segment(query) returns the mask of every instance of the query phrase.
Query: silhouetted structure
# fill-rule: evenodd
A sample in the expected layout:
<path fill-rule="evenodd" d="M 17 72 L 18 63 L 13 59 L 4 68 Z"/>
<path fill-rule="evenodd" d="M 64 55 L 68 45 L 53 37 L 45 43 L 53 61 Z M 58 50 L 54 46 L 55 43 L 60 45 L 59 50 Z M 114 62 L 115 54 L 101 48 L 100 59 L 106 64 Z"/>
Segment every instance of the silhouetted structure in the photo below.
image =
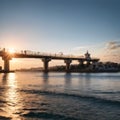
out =
<path fill-rule="evenodd" d="M 84 58 L 82 55 L 82 57 L 70 55 L 56 54 L 48 54 L 37 52 L 33 52 L 28 50 L 24 50 L 24 53 L 23 50 L 19 52 L 11 53 L 8 52 L 10 51 L 6 51 L 4 47 L 4 49 L 0 51 L 0 55 L 4 61 L 4 71 L 6 72 L 10 72 L 10 60 L 13 58 L 41 58 L 44 65 L 44 72 L 48 72 L 49 62 L 53 59 L 60 60 L 64 60 L 64 62 L 66 65 L 66 72 L 69 72 L 70 70 L 70 64 L 71 64 L 73 60 L 77 60 L 79 63 L 79 65 L 84 66 L 84 63 L 86 60 L 87 64 L 87 65 L 98 62 L 100 60 L 97 58 L 91 58 L 89 52 L 88 54 L 88 50 L 87 53 L 86 53 Z"/>

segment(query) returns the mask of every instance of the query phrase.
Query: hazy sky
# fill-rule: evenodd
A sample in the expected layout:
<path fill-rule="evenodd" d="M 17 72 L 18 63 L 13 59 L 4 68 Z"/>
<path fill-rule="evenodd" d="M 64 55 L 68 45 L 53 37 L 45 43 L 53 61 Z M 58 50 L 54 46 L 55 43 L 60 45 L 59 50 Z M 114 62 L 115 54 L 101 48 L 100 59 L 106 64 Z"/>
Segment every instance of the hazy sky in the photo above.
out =
<path fill-rule="evenodd" d="M 0 47 L 14 48 L 19 50 L 24 49 L 34 50 L 37 51 L 57 53 L 62 52 L 67 54 L 71 54 L 80 55 L 89 50 L 93 56 L 99 57 L 103 60 L 108 60 L 118 62 L 120 62 L 120 0 L 0 0 Z"/>

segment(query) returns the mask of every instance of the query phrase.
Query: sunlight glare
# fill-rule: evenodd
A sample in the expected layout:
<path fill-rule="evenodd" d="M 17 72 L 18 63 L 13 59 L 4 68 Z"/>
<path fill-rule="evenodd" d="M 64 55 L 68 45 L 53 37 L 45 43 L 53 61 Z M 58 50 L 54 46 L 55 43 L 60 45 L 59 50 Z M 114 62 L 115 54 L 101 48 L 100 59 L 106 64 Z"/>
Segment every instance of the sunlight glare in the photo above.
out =
<path fill-rule="evenodd" d="M 14 48 L 10 48 L 9 50 L 8 48 L 8 52 L 11 54 L 14 54 L 15 53 L 15 49 Z"/>

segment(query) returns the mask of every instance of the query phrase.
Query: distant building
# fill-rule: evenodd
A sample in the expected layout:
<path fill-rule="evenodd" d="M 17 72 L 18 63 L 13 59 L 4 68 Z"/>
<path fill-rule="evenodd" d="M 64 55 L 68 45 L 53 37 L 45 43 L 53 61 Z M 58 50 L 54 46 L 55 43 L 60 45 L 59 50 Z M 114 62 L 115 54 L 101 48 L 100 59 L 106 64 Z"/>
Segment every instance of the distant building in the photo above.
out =
<path fill-rule="evenodd" d="M 110 62 L 104 62 L 106 63 L 100 62 L 96 62 L 92 64 L 88 67 L 92 70 L 101 71 L 119 71 L 120 69 L 119 64 L 118 63 Z"/>
<path fill-rule="evenodd" d="M 0 72 L 2 70 L 2 66 L 0 66 Z"/>
<path fill-rule="evenodd" d="M 88 51 L 85 53 L 85 57 L 88 61 L 89 60 L 91 59 L 90 54 Z"/>

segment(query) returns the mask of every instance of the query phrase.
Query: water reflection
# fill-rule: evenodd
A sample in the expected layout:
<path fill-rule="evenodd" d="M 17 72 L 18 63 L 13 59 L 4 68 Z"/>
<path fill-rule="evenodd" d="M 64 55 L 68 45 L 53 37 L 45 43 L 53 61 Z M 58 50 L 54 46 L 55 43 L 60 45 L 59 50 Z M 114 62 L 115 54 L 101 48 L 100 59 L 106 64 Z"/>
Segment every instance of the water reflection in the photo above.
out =
<path fill-rule="evenodd" d="M 20 111 L 22 104 L 20 101 L 21 98 L 19 93 L 18 90 L 18 86 L 17 84 L 16 77 L 15 73 L 7 73 L 9 74 L 4 74 L 2 80 L 3 84 L 5 88 L 6 89 L 4 95 L 5 93 L 5 98 L 6 104 L 4 108 L 3 108 L 4 110 L 7 114 L 7 116 L 11 117 L 11 118 L 19 120 L 18 115 L 18 114 Z"/>
<path fill-rule="evenodd" d="M 43 73 L 43 79 L 44 83 L 48 83 L 49 76 L 48 73 Z"/>
<path fill-rule="evenodd" d="M 87 87 L 89 89 L 91 86 L 90 87 L 91 83 L 91 74 L 90 73 L 86 73 L 85 80 L 85 87 Z"/>
<path fill-rule="evenodd" d="M 7 74 L 3 74 L 2 81 L 2 85 L 6 85 L 6 82 L 8 78 L 8 74 L 6 73 Z"/>
<path fill-rule="evenodd" d="M 65 83 L 64 85 L 65 89 L 64 87 L 65 92 L 68 92 L 71 87 L 71 83 L 72 79 L 71 81 L 72 77 L 71 73 L 65 73 L 64 77 Z"/>
<path fill-rule="evenodd" d="M 71 84 L 71 77 L 72 79 L 71 73 L 65 73 L 64 77 L 65 81 L 65 85 L 67 85 L 69 87 Z"/>
<path fill-rule="evenodd" d="M 43 73 L 43 74 L 42 78 L 43 77 L 42 82 L 43 86 L 42 84 L 42 89 L 47 90 L 49 83 L 49 73 Z"/>

